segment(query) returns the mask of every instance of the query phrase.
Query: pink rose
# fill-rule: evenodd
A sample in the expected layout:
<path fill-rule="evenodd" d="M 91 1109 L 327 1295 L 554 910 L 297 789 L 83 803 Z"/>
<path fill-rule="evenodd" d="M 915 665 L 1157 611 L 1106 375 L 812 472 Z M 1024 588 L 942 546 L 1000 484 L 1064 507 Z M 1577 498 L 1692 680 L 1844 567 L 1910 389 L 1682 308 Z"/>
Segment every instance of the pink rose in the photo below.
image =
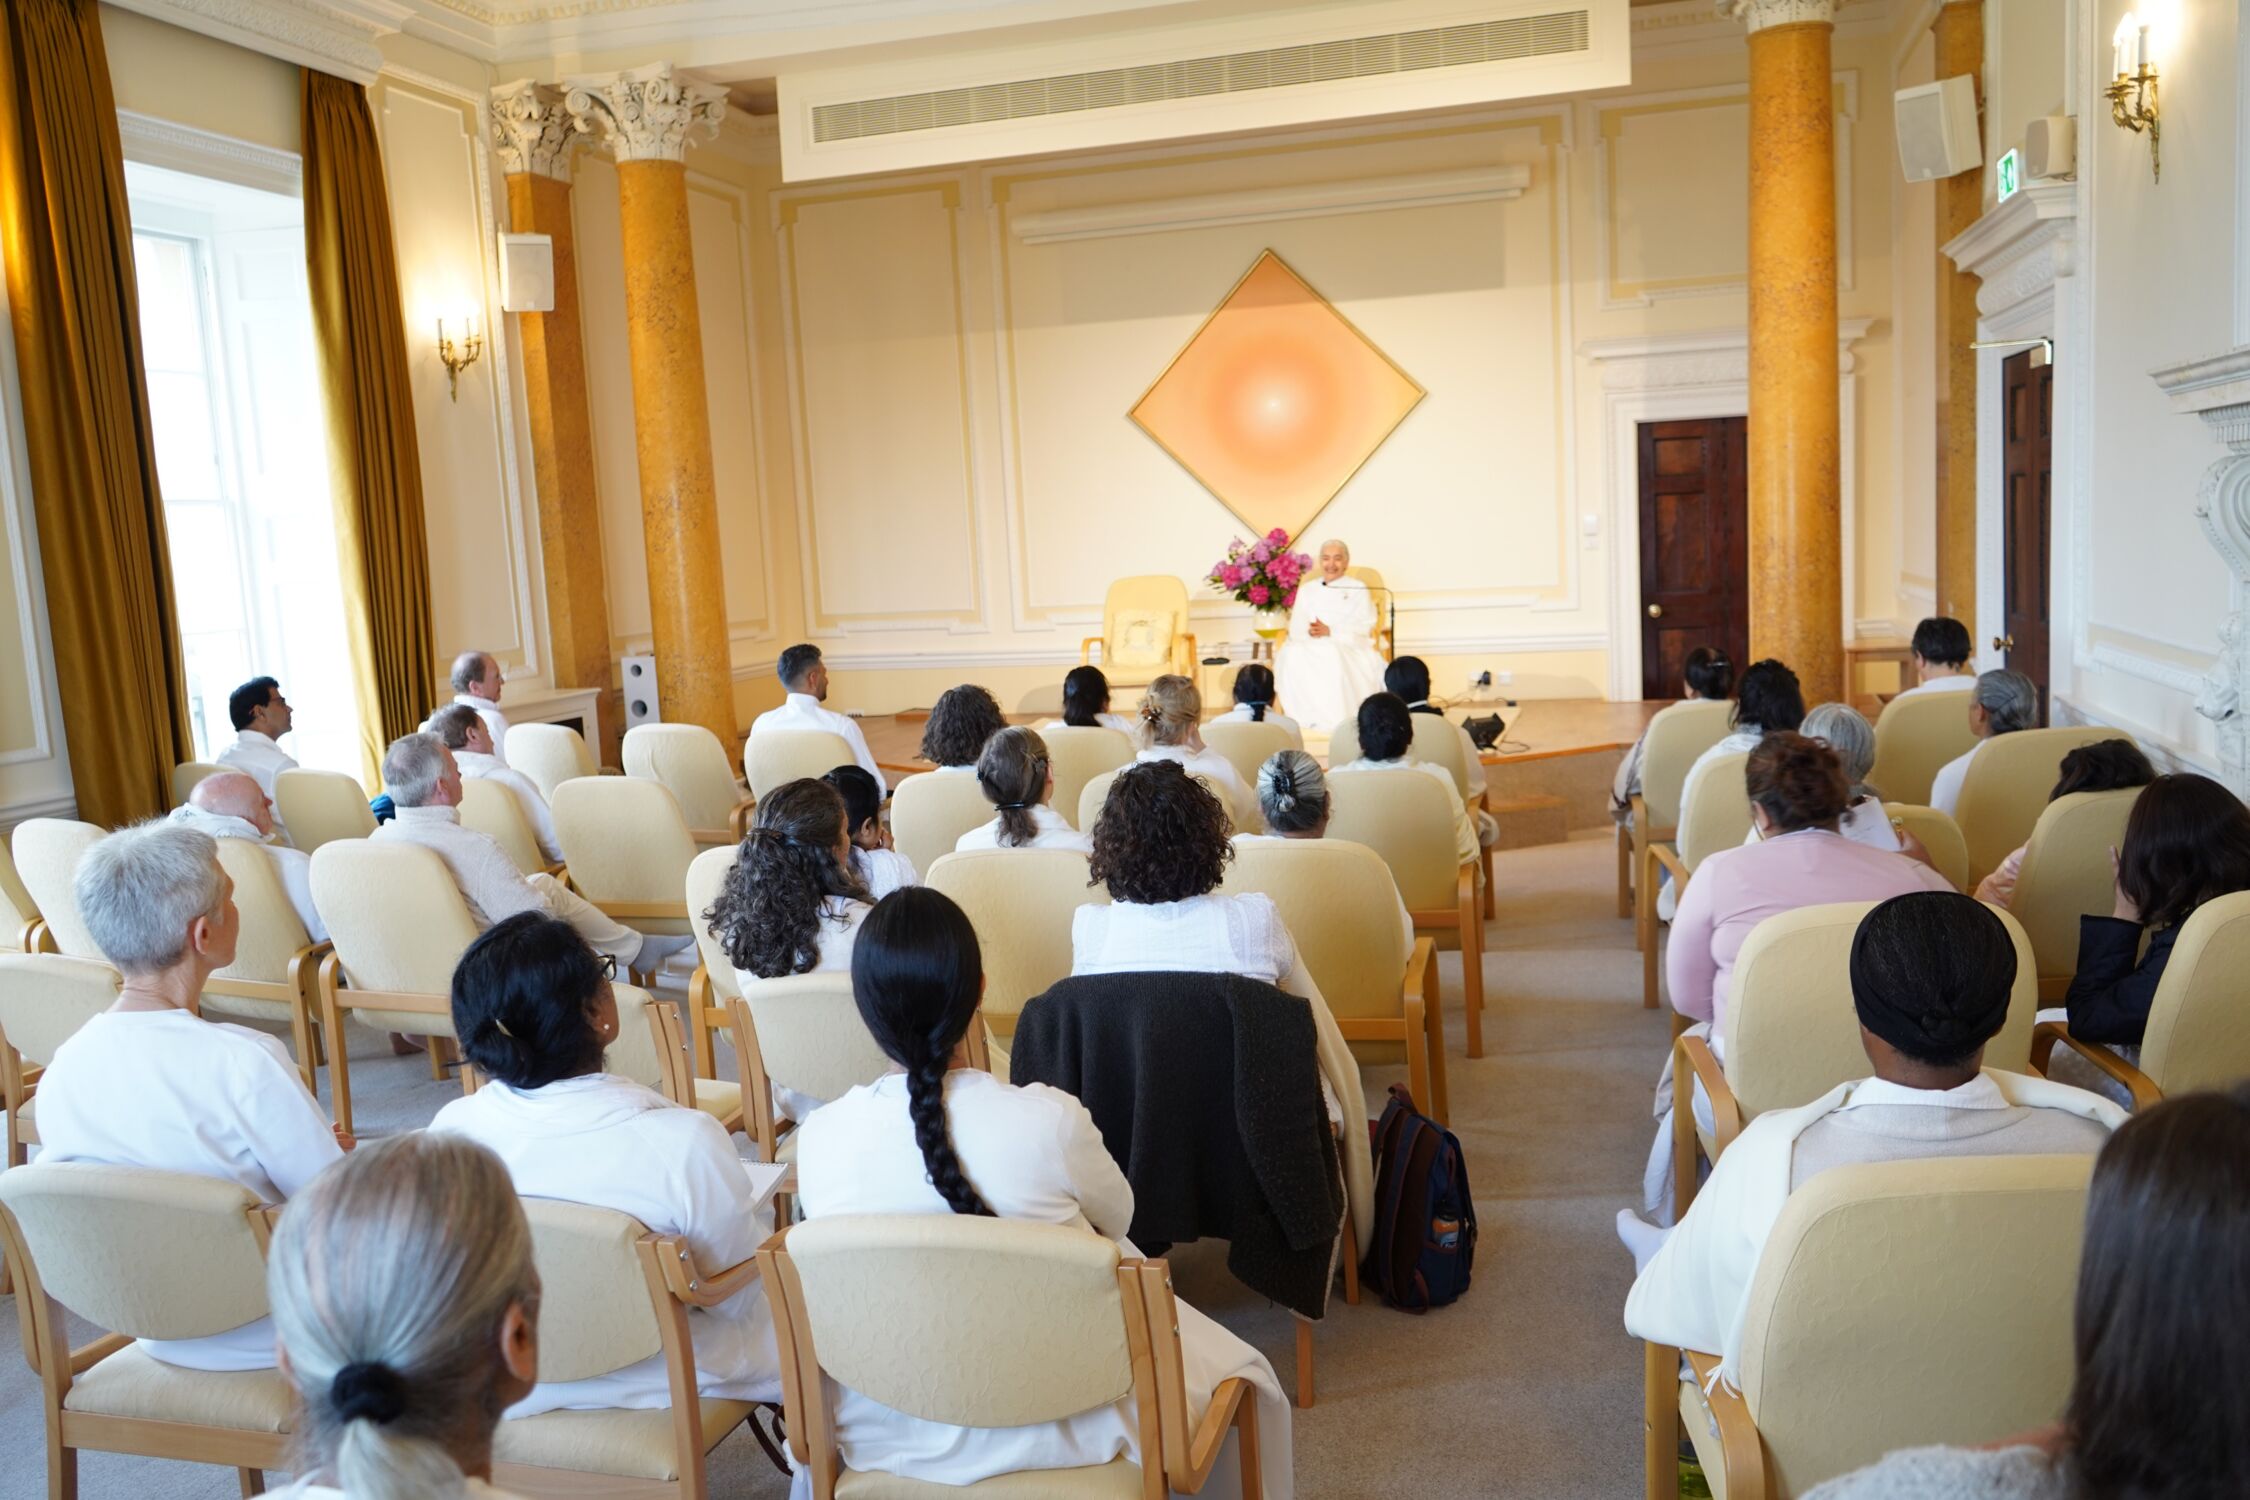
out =
<path fill-rule="evenodd" d="M 1272 550 L 1267 543 L 1261 541 L 1252 548 L 1249 555 L 1252 561 L 1259 563 L 1263 563 L 1269 560 L 1272 555 Z"/>
<path fill-rule="evenodd" d="M 1297 589 L 1292 587 L 1283 594 L 1280 601 L 1281 606 L 1285 608 L 1293 607 L 1294 601 L 1297 595 Z"/>
<path fill-rule="evenodd" d="M 1268 533 L 1267 539 L 1277 547 L 1286 546 L 1289 539 L 1287 532 L 1283 529 L 1277 527 Z"/>
<path fill-rule="evenodd" d="M 1255 606 L 1264 606 L 1269 602 L 1270 594 L 1268 588 L 1263 585 L 1252 585 L 1248 591 L 1248 601 Z"/>

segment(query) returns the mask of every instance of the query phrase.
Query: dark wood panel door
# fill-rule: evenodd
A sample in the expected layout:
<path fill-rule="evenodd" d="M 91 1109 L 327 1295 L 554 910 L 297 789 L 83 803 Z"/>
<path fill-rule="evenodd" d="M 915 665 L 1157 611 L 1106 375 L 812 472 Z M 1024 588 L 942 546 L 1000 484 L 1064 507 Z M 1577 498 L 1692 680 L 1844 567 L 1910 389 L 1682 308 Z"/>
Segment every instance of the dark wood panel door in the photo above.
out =
<path fill-rule="evenodd" d="M 1643 698 L 1672 699 L 1683 695 L 1682 666 L 1686 654 L 1701 644 L 1725 649 L 1738 674 L 1748 663 L 1745 417 L 1642 423 L 1638 429 L 1638 470 Z"/>
<path fill-rule="evenodd" d="M 2052 365 L 2032 363 L 2035 351 L 2028 350 L 2003 362 L 2004 451 L 2003 464 L 2005 590 L 2002 649 L 2006 666 L 2029 677 L 2038 688 L 2042 724 L 2047 719 L 2050 655 Z"/>

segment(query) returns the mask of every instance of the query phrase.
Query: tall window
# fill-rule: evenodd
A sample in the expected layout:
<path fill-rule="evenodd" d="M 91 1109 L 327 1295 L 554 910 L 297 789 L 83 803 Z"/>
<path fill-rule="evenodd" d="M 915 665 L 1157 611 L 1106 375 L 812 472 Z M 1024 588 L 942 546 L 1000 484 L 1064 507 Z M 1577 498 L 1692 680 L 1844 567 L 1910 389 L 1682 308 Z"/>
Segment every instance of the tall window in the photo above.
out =
<path fill-rule="evenodd" d="M 344 636 L 324 425 L 305 272 L 300 200 L 138 163 L 127 163 L 141 321 L 159 480 L 163 497 L 198 756 L 211 759 L 234 739 L 226 701 L 234 687 L 261 674 L 277 678 L 296 713 L 289 749 L 302 764 L 358 772 L 358 716 Z"/>

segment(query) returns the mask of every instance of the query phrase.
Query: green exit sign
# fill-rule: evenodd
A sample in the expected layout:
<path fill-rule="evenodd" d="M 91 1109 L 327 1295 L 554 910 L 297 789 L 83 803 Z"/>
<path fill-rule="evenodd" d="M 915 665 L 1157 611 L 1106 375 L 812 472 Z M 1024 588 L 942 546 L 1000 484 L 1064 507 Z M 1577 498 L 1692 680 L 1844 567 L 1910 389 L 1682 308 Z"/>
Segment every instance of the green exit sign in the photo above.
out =
<path fill-rule="evenodd" d="M 2019 149 L 2010 149 L 2000 157 L 1996 167 L 1997 181 L 1997 201 L 2003 202 L 2013 197 L 2021 188 L 2021 158 Z"/>

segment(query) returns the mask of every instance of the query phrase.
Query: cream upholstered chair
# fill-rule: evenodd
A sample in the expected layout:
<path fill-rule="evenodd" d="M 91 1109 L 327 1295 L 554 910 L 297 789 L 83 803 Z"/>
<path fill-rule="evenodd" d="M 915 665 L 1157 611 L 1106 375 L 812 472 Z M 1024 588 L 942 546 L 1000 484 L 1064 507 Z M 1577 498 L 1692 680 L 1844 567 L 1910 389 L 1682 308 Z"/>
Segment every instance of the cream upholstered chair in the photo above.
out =
<path fill-rule="evenodd" d="M 645 933 L 682 936 L 691 934 L 684 893 L 686 872 L 700 851 L 672 792 L 659 782 L 628 777 L 577 778 L 560 786 L 551 810 L 575 891 L 615 919 Z"/>
<path fill-rule="evenodd" d="M 1646 864 L 1648 844 L 1674 839 L 1686 777 L 1697 758 L 1727 735 L 1734 704 L 1726 699 L 1689 699 L 1671 704 L 1652 717 L 1644 731 L 1641 788 L 1629 801 L 1630 818 L 1619 826 L 1618 916 L 1634 915 L 1630 902 L 1634 881 Z"/>
<path fill-rule="evenodd" d="M 674 1005 L 636 988 L 619 987 L 620 1041 L 629 1028 L 652 1050 L 649 1061 L 655 1068 L 654 1077 L 639 1071 L 628 1072 L 621 1057 L 638 1069 L 641 1056 L 639 1043 L 625 1052 L 615 1043 L 610 1049 L 606 1068 L 645 1083 L 675 1103 L 711 1114 L 729 1133 L 748 1130 L 742 1087 L 736 1082 L 698 1076 L 688 1034 Z M 628 1010 L 641 1013 L 637 1019 Z"/>
<path fill-rule="evenodd" d="M 1202 724 L 1200 731 L 1207 747 L 1224 757 L 1235 770 L 1254 797 L 1259 769 L 1278 751 L 1301 748 L 1299 736 L 1279 723 L 1219 719 Z M 1057 800 L 1059 805 L 1061 788 L 1058 783 Z"/>
<path fill-rule="evenodd" d="M 1955 816 L 1968 846 L 1971 882 L 1981 882 L 2015 850 L 2026 843 L 2045 809 L 2063 757 L 2078 746 L 2126 736 L 2101 725 L 2024 730 L 1995 737 L 1983 743 L 1968 766 Z"/>
<path fill-rule="evenodd" d="M 1118 579 L 1110 585 L 1105 600 L 1102 634 L 1082 640 L 1082 664 L 1099 664 L 1112 689 L 1145 686 L 1161 675 L 1174 674 L 1193 676 L 1196 670 L 1196 639 L 1189 631 L 1187 587 L 1179 578 L 1165 575 L 1144 575 Z"/>
<path fill-rule="evenodd" d="M 1130 736 L 1105 726 L 1075 727 L 1064 725 L 1038 730 L 1049 750 L 1051 772 L 1055 785 L 1052 807 L 1077 828 L 1083 790 L 1093 778 L 1132 763 L 1136 752 Z"/>
<path fill-rule="evenodd" d="M 227 768 L 212 762 L 186 761 L 176 765 L 171 774 L 170 785 L 172 807 L 185 805 L 196 786 L 204 779 Z"/>
<path fill-rule="evenodd" d="M 1695 1192 L 1697 1152 L 1715 1162 L 1749 1122 L 1769 1110 L 1807 1105 L 1842 1083 L 1870 1076 L 1872 1069 L 1862 1043 L 1850 978 L 1850 954 L 1855 934 L 1874 901 L 1807 906 L 1766 918 L 1753 930 L 1736 957 L 1731 998 L 1724 1014 L 1716 1050 L 1699 1035 L 1675 1038 L 1673 1138 L 1676 1204 L 1683 1215 Z M 1984 1049 L 1986 1066 L 2019 1074 L 2029 1068 L 2038 994 L 2030 940 L 2010 915 L 1995 908 L 2016 947 L 2017 967 L 2006 1022 Z M 1706 1135 L 1692 1108 L 1692 1091 L 1699 1082 L 1709 1098 L 1714 1130 Z"/>
<path fill-rule="evenodd" d="M 63 1042 L 116 1001 L 121 979 L 116 969 L 100 961 L 49 954 L 0 954 L 0 1100 L 8 1114 L 5 1167 L 19 1165 L 27 1159 L 27 1146 L 37 1142 L 34 1105 L 37 1078 Z"/>
<path fill-rule="evenodd" d="M 1116 777 L 1125 767 L 1120 767 L 1093 777 L 1080 792 L 1077 826 L 1080 831 L 1091 834 Z M 1227 789 L 1202 773 L 1191 773 L 1192 777 L 1214 796 L 1228 815 L 1230 833 L 1244 825 Z"/>
<path fill-rule="evenodd" d="M 1719 1351 L 1687 1351 L 1692 1378 L 1680 1369 L 1681 1350 L 1648 1344 L 1645 1357 L 1647 1494 L 1655 1500 L 1677 1497 L 1677 1443 L 1684 1434 L 1704 1467 L 1712 1494 L 1730 1500 L 1782 1500 L 1897 1449 L 1934 1444 L 1974 1445 L 2050 1423 L 2066 1402 L 2072 1377 L 2071 1324 L 2091 1156 L 1946 1157 L 1839 1166 L 1824 1171 L 1790 1195 L 1766 1244 L 1750 1286 L 1739 1360 L 1739 1394 L 1712 1380 Z"/>
<path fill-rule="evenodd" d="M 1363 845 L 1325 838 L 1318 840 L 1257 840 L 1238 845 L 1223 888 L 1229 893 L 1259 892 L 1274 902 L 1309 973 L 1358 1061 L 1364 1065 L 1407 1063 L 1410 1090 L 1418 1104 L 1442 1124 L 1449 1120 L 1444 1033 L 1432 938 L 1408 940 L 1397 922 L 1394 881 L 1381 858 Z"/>
<path fill-rule="evenodd" d="M 540 848 L 536 831 L 514 789 L 494 779 L 463 778 L 458 812 L 461 825 L 494 838 L 522 874 L 544 873 L 560 875 L 565 867 L 559 862 L 549 862 Z"/>
<path fill-rule="evenodd" d="M 883 1076 L 893 1066 L 861 1021 L 848 972 L 821 972 L 758 980 L 743 986 L 742 997 L 728 1002 L 729 1030 L 738 1054 L 748 1134 L 759 1145 L 763 1161 L 784 1161 L 793 1157 L 793 1143 L 782 1139 L 798 1123 L 777 1113 L 774 1100 L 775 1086 L 827 1102 Z"/>
<path fill-rule="evenodd" d="M 451 975 L 462 954 L 481 931 L 446 865 L 434 851 L 411 843 L 348 838 L 323 845 L 313 856 L 311 879 L 315 904 L 329 926 L 332 950 L 321 959 L 316 981 L 335 1121 L 348 1133 L 352 1127 L 346 1012 L 375 1029 L 429 1036 L 433 1068 L 442 1061 L 442 1044 L 454 1038 L 450 1001 Z M 464 1093 L 476 1087 L 472 1068 L 461 1068 Z"/>
<path fill-rule="evenodd" d="M 1876 758 L 1866 780 L 1887 798 L 1926 806 L 1937 771 L 1970 749 L 1977 741 L 1968 721 L 1968 709 L 1975 696 L 1972 691 L 1943 691 L 1898 697 L 1886 706 L 1876 718 Z"/>
<path fill-rule="evenodd" d="M 29 945 L 70 956 L 107 961 L 80 917 L 75 892 L 75 872 L 84 853 L 106 833 L 98 825 L 74 820 L 34 818 L 16 826 L 11 846 L 19 878 L 37 907 L 40 919 Z"/>
<path fill-rule="evenodd" d="M 201 1003 L 204 1014 L 286 1024 L 290 1028 L 294 1055 L 308 1091 L 317 1092 L 316 1069 L 322 1055 L 311 1017 L 318 1002 L 317 969 L 330 944 L 313 941 L 290 900 L 274 862 L 261 846 L 244 839 L 219 839 L 218 860 L 233 882 L 233 898 L 240 917 L 234 962 L 206 980 Z"/>
<path fill-rule="evenodd" d="M 2123 845 L 2125 827 L 2140 791 L 2139 787 L 2113 791 L 2070 793 L 2046 805 L 2032 829 L 2008 907 L 2028 932 L 2037 960 L 2041 1000 L 2060 1003 L 2076 970 L 2081 915 L 2108 915 L 2115 901 L 2115 868 L 2109 852 Z"/>
<path fill-rule="evenodd" d="M 717 1307 L 759 1278 L 755 1259 L 729 1267 L 697 1266 L 681 1237 L 653 1234 L 625 1213 L 557 1200 L 526 1198 L 524 1202 L 542 1287 L 539 1327 L 539 1378 L 549 1382 L 592 1378 L 661 1355 L 674 1393 L 669 1406 L 650 1409 L 561 1410 L 500 1422 L 493 1437 L 494 1486 L 536 1496 L 568 1494 L 701 1500 L 707 1493 L 707 1453 L 751 1416 L 751 1403 L 694 1397 L 697 1378 L 688 1309 Z"/>
<path fill-rule="evenodd" d="M 975 774 L 930 772 L 908 777 L 894 790 L 891 806 L 891 828 L 895 847 L 919 872 L 928 870 L 940 857 L 952 853 L 960 836 L 991 821 L 997 814 Z"/>
<path fill-rule="evenodd" d="M 1371 848 L 1388 867 L 1418 933 L 1429 933 L 1440 947 L 1457 945 L 1461 953 L 1468 1057 L 1483 1057 L 1483 931 L 1475 863 L 1457 863 L 1454 811 L 1435 780 L 1422 775 L 1367 773 L 1330 783 L 1332 812 L 1326 840 L 1355 842 Z"/>
<path fill-rule="evenodd" d="M 1741 845 L 1753 826 L 1745 775 L 1749 751 L 1716 756 L 1691 772 L 1682 792 L 1682 806 L 1694 816 L 1677 826 L 1670 842 L 1652 840 L 1647 847 L 1638 890 L 1645 1008 L 1656 1008 L 1659 995 L 1660 920 L 1657 912 L 1658 868 L 1670 872 L 1678 899 L 1699 863 L 1712 852 Z"/>
<path fill-rule="evenodd" d="M 1373 596 L 1375 622 L 1371 632 L 1371 641 L 1378 653 L 1387 661 L 1395 657 L 1395 644 L 1390 627 L 1391 601 L 1388 587 L 1381 572 L 1370 566 L 1354 565 L 1347 568 L 1346 575 L 1367 585 Z"/>
<path fill-rule="evenodd" d="M 624 736 L 622 754 L 626 776 L 660 782 L 674 793 L 697 843 L 709 846 L 738 842 L 748 825 L 752 804 L 734 777 L 727 751 L 713 732 L 697 724 L 649 724 L 632 727 Z"/>
<path fill-rule="evenodd" d="M 1958 825 L 1951 816 L 1931 807 L 1886 801 L 1884 808 L 1886 815 L 1918 840 L 1930 856 L 1933 867 L 1958 890 L 1973 894 L 1973 887 L 1967 882 L 1968 864 L 1967 848 Z"/>
<path fill-rule="evenodd" d="M 1079 906 L 1110 903 L 1106 888 L 1089 884 L 1087 855 L 1068 849 L 985 849 L 946 854 L 924 872 L 924 884 L 948 896 L 961 907 L 977 930 L 986 976 L 982 1009 L 987 1030 L 1005 1052 L 1023 1005 L 1073 972 L 1072 924 Z"/>
<path fill-rule="evenodd" d="M 276 778 L 274 800 L 292 844 L 309 854 L 330 841 L 363 838 L 373 833 L 377 825 L 364 788 L 354 777 L 331 771 L 296 768 L 281 771 Z"/>
<path fill-rule="evenodd" d="M 687 1011 L 697 1077 L 716 1080 L 714 1036 L 727 1028 L 726 1004 L 741 995 L 736 972 L 704 918 L 719 897 L 738 854 L 738 848 L 704 850 L 691 862 L 684 881 L 686 907 L 698 950 L 698 966 L 690 978 Z"/>
<path fill-rule="evenodd" d="M 1457 794 L 1467 800 L 1468 790 L 1467 763 L 1460 744 L 1460 737 L 1449 720 L 1439 715 L 1415 713 L 1410 718 L 1413 730 L 1407 759 L 1431 761 L 1444 767 L 1454 779 Z M 1356 720 L 1348 717 L 1333 727 L 1329 739 L 1328 762 L 1331 767 L 1343 766 L 1361 758 L 1363 753 L 1357 737 Z"/>
<path fill-rule="evenodd" d="M 36 928 L 40 922 L 38 907 L 22 880 L 16 866 L 8 837 L 0 834 L 0 950 L 31 951 L 36 939 Z"/>
<path fill-rule="evenodd" d="M 531 778 L 545 799 L 552 803 L 555 787 L 570 778 L 599 775 L 601 767 L 580 733 L 567 725 L 528 722 L 509 725 L 506 748 L 508 764 Z"/>
<path fill-rule="evenodd" d="M 136 1346 L 134 1339 L 186 1339 L 218 1334 L 267 1315 L 264 1257 L 271 1217 L 248 1190 L 223 1179 L 104 1165 L 44 1162 L 0 1172 L 0 1230 L 17 1291 L 28 1360 L 40 1379 L 50 1497 L 75 1496 L 79 1451 L 121 1453 L 235 1467 L 246 1496 L 262 1489 L 261 1470 L 285 1468 L 295 1400 L 288 1381 L 275 1369 L 228 1372 L 189 1370 L 159 1362 Z M 64 1309 L 104 1332 L 75 1351 L 67 1341 Z"/>
<path fill-rule="evenodd" d="M 1113 1241 L 1064 1226 L 968 1216 L 884 1215 L 817 1218 L 779 1233 L 759 1251 L 776 1318 L 792 1455 L 809 1471 L 814 1498 L 937 1494 L 941 1487 L 845 1470 L 837 1445 L 827 1380 L 920 1419 L 981 1428 L 1049 1423 L 1134 1397 L 1138 1414 L 1140 1463 L 1121 1456 L 1102 1466 L 1014 1473 L 942 1492 L 971 1500 L 1037 1496 L 1045 1500 L 1148 1500 L 1201 1491 L 1231 1432 L 1238 1434 L 1242 1495 L 1261 1491 L 1254 1392 L 1238 1377 L 1221 1382 L 1199 1426 L 1190 1423 L 1173 1289 L 1165 1262 L 1122 1259 Z"/>
<path fill-rule="evenodd" d="M 2054 1044 L 2061 1042 L 2129 1091 L 2136 1109 L 2172 1094 L 2231 1085 L 2250 1077 L 2250 1006 L 2243 1003 L 2242 976 L 2250 970 L 2250 892 L 2237 892 L 2206 901 L 2184 923 L 2153 997 L 2137 1067 L 2105 1047 L 2070 1037 L 2066 1023 L 2040 1023 L 2033 1046 L 2032 1067 L 2045 1073 Z"/>
<path fill-rule="evenodd" d="M 823 730 L 769 729 L 753 733 L 745 743 L 744 758 L 746 777 L 754 799 L 761 799 L 779 786 L 798 779 L 819 779 L 840 765 L 857 763 L 851 745 L 840 735 Z"/>

